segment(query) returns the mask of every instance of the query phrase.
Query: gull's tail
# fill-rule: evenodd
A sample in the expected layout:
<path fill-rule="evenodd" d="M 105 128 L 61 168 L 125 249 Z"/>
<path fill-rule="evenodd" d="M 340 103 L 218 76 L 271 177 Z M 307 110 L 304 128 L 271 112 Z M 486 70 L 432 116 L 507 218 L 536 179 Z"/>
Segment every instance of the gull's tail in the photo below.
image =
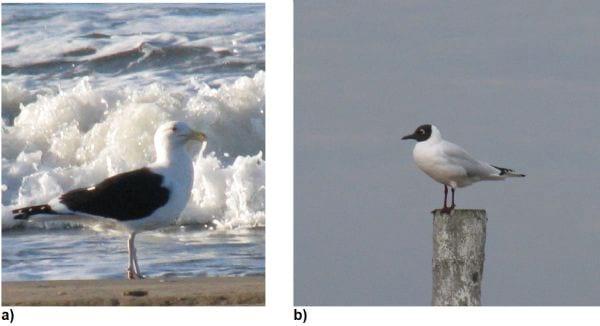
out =
<path fill-rule="evenodd" d="M 491 165 L 491 166 L 499 171 L 499 172 L 498 176 L 505 177 L 524 177 L 527 175 L 523 174 L 517 173 L 511 169 L 499 167 L 497 166 Z"/>
<path fill-rule="evenodd" d="M 26 207 L 13 210 L 12 213 L 16 215 L 14 215 L 14 219 L 20 220 L 24 220 L 28 219 L 32 215 L 44 214 L 48 214 L 52 215 L 59 214 L 54 211 L 50 205 L 45 204 L 43 205 L 39 205 Z"/>

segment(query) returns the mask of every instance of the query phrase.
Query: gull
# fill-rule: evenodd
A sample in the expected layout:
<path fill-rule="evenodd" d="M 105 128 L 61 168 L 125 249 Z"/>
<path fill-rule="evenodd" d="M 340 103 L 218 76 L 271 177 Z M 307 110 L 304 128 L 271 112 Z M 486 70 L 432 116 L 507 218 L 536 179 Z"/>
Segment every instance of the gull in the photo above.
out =
<path fill-rule="evenodd" d="M 190 197 L 193 180 L 193 168 L 192 159 L 185 146 L 189 141 L 194 140 L 202 142 L 206 140 L 206 134 L 192 130 L 185 122 L 170 121 L 161 125 L 153 136 L 157 159 L 146 167 L 112 176 L 93 186 L 71 190 L 51 200 L 46 204 L 26 207 L 13 210 L 14 218 L 24 220 L 34 215 L 49 216 L 55 215 L 72 216 L 78 219 L 92 218 L 97 221 L 118 224 L 129 233 L 128 244 L 129 265 L 126 272 L 129 279 L 143 279 L 138 263 L 134 241 L 137 233 L 167 226 L 173 223 L 185 207 Z"/>
<path fill-rule="evenodd" d="M 413 151 L 413 157 L 418 167 L 425 173 L 436 181 L 444 185 L 444 205 L 440 212 L 445 213 L 450 213 L 456 206 L 454 200 L 455 188 L 460 188 L 468 186 L 476 182 L 484 180 L 503 180 L 509 177 L 525 177 L 524 174 L 517 173 L 511 169 L 495 166 L 485 162 L 480 161 L 474 158 L 461 147 L 443 139 L 440 132 L 436 126 L 430 124 L 426 124 L 418 127 L 412 134 L 402 137 L 403 140 L 409 139 L 413 139 L 417 141 Z M 450 187 L 452 192 L 452 202 L 450 207 L 447 206 L 447 201 L 448 187 Z"/>

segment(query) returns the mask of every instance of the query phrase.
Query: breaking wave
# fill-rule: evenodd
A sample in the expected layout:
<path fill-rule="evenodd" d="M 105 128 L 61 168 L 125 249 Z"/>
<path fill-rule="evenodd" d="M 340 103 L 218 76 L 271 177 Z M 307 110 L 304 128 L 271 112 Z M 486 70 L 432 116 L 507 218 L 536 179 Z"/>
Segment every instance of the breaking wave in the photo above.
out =
<path fill-rule="evenodd" d="M 196 224 L 211 223 L 223 228 L 252 227 L 263 226 L 265 219 L 265 125 L 264 70 L 253 75 L 225 81 L 216 86 L 190 79 L 185 86 L 186 91 L 175 90 L 160 82 L 138 87 L 132 86 L 109 88 L 97 85 L 94 77 L 82 77 L 69 89 L 29 89 L 16 82 L 3 82 L 2 90 L 2 228 L 7 230 L 24 224 L 12 218 L 11 210 L 17 207 L 45 202 L 73 188 L 89 186 L 111 175 L 140 167 L 154 160 L 153 135 L 158 125 L 169 120 L 183 120 L 207 134 L 209 141 L 204 149 L 197 145 L 189 149 L 194 153 L 195 178 L 190 202 L 179 219 L 179 224 Z M 28 227 L 49 227 L 47 223 L 25 223 Z M 59 227 L 71 226 L 72 222 L 64 222 Z"/>

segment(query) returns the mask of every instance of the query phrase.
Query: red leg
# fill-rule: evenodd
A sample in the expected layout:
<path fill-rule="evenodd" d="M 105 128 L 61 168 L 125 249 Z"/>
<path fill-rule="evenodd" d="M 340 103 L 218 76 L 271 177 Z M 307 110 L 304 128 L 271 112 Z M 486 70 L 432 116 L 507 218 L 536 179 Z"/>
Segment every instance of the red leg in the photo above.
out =
<path fill-rule="evenodd" d="M 447 199 L 448 189 L 447 185 L 444 185 L 444 205 L 442 209 L 441 208 L 441 213 L 445 213 L 448 214 L 450 213 L 452 208 L 448 207 L 447 204 Z"/>
<path fill-rule="evenodd" d="M 447 201 L 448 189 L 446 185 L 444 185 L 444 202 L 443 207 L 446 208 L 447 206 Z"/>

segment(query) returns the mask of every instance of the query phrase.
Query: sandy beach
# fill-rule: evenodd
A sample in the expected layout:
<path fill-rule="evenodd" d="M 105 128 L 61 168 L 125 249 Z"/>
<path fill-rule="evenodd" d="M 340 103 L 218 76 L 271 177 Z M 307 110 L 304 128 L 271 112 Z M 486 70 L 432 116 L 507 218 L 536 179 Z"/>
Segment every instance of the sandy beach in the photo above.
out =
<path fill-rule="evenodd" d="M 180 279 L 109 280 L 82 280 L 2 282 L 2 306 L 145 306 L 149 305 L 154 306 L 239 305 L 264 305 L 265 300 L 264 283 L 264 276 L 254 276 L 250 277 L 207 277 Z"/>

